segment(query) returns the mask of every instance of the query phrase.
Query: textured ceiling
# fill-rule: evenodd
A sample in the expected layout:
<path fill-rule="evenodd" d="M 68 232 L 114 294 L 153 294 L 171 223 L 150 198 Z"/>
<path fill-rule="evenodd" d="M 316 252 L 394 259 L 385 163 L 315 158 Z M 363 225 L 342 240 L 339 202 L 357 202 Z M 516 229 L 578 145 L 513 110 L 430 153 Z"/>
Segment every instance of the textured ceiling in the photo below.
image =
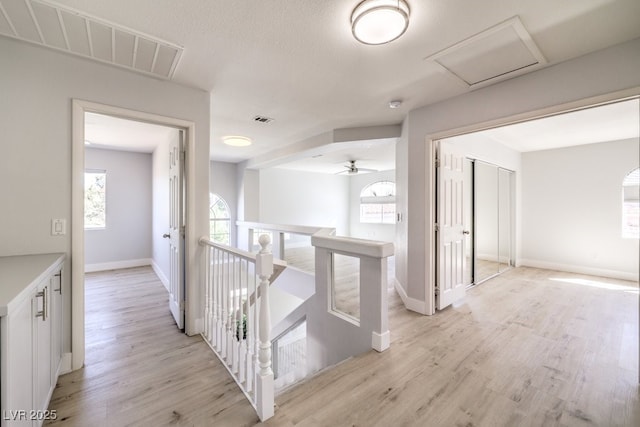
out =
<path fill-rule="evenodd" d="M 349 22 L 351 12 L 360 0 L 265 0 L 57 0 L 60 4 L 109 22 L 181 46 L 184 50 L 173 77 L 174 81 L 211 92 L 212 158 L 228 161 L 244 160 L 334 129 L 400 123 L 409 110 L 467 92 L 471 88 L 427 58 L 517 15 L 549 65 L 629 40 L 640 37 L 640 0 L 546 0 L 532 1 L 510 0 L 454 0 L 442 1 L 410 0 L 411 19 L 408 31 L 399 39 L 386 45 L 372 46 L 360 44 L 352 37 Z M 254 138 L 254 145 L 247 149 L 235 149 L 222 145 L 221 137 L 228 134 L 239 134 Z M 252 121 L 256 114 L 274 118 L 275 122 L 263 124 Z M 400 108 L 388 109 L 388 102 L 394 99 L 404 100 Z"/>

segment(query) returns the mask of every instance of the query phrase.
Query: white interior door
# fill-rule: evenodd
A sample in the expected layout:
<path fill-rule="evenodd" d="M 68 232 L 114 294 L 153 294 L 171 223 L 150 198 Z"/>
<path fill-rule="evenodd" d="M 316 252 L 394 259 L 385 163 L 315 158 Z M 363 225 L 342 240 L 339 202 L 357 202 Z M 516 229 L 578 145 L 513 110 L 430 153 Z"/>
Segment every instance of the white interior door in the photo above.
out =
<path fill-rule="evenodd" d="M 178 328 L 183 329 L 184 325 L 184 233 L 184 229 L 183 180 L 184 150 L 183 152 L 184 131 L 180 130 L 178 138 L 171 142 L 170 146 L 169 181 L 169 201 L 170 205 L 169 226 L 169 233 L 164 236 L 169 238 L 170 245 L 169 306 L 172 314 L 177 324 Z"/>
<path fill-rule="evenodd" d="M 464 226 L 464 185 L 465 177 L 464 172 L 465 158 L 464 154 L 452 144 L 440 140 L 438 144 L 437 191 L 437 263 L 436 308 L 441 310 L 464 296 L 466 287 L 465 282 L 466 255 L 465 250 L 465 236 L 468 232 Z"/>

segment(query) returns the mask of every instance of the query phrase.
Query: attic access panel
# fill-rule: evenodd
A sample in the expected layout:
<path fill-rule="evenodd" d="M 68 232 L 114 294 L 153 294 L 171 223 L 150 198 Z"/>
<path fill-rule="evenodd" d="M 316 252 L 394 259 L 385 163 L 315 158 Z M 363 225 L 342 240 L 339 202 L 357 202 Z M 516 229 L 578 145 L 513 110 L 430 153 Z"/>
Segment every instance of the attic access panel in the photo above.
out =
<path fill-rule="evenodd" d="M 425 59 L 433 61 L 458 78 L 472 88 L 490 84 L 532 71 L 548 63 L 517 16 L 454 45 Z"/>

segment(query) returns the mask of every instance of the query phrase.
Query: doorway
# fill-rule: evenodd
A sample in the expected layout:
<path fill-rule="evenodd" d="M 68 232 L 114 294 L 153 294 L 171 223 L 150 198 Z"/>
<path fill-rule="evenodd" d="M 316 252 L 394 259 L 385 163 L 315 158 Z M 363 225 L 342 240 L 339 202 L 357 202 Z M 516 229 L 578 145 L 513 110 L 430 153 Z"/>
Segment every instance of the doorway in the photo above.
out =
<path fill-rule="evenodd" d="M 184 306 L 182 302 L 184 291 L 183 250 L 184 246 L 183 185 L 183 131 L 177 128 L 89 112 L 85 112 L 85 272 L 101 271 L 144 266 L 151 266 L 169 293 L 171 311 L 179 328 L 184 329 Z"/>
<path fill-rule="evenodd" d="M 437 141 L 436 206 L 436 281 L 435 304 L 437 309 L 441 310 L 464 297 L 466 287 L 480 283 L 498 275 L 515 265 L 514 246 L 515 183 L 513 171 L 491 163 L 468 157 L 464 144 L 456 144 L 455 139 Z"/>
<path fill-rule="evenodd" d="M 86 132 L 85 115 L 89 113 L 102 115 L 137 123 L 141 122 L 173 128 L 182 137 L 177 139 L 177 147 L 193 147 L 195 142 L 193 122 L 97 104 L 78 100 L 73 100 L 72 169 L 72 257 L 74 261 L 72 267 L 72 370 L 81 368 L 84 362 L 84 280 L 85 246 L 84 209 L 85 138 Z M 171 149 L 182 166 L 176 173 L 169 168 L 170 159 L 168 149 L 166 154 L 167 176 L 179 176 L 179 180 L 174 181 L 174 192 L 168 191 L 169 195 L 166 206 L 167 216 L 178 220 L 170 225 L 176 225 L 181 243 L 177 244 L 174 251 L 176 255 L 167 254 L 167 258 L 175 260 L 176 266 L 170 268 L 169 280 L 170 301 L 170 308 L 178 308 L 176 320 L 179 328 L 185 328 L 185 316 L 189 316 L 188 308 L 184 302 L 188 290 L 184 264 L 184 260 L 189 251 L 185 242 L 193 233 L 187 214 L 191 207 L 186 201 L 186 195 L 190 190 L 188 183 L 194 181 L 183 178 L 190 170 L 186 166 L 188 159 L 182 148 Z M 171 234 L 168 221 L 164 227 L 164 234 Z M 171 205 L 176 209 L 170 212 L 170 199 L 175 199 Z"/>

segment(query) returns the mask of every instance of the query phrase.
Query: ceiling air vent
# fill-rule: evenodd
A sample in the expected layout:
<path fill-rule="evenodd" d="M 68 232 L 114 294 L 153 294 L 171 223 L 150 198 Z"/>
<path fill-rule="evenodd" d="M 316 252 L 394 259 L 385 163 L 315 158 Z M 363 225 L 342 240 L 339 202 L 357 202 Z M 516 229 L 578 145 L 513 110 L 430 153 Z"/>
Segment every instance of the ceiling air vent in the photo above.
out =
<path fill-rule="evenodd" d="M 516 16 L 437 53 L 424 59 L 434 62 L 472 88 L 484 86 L 529 72 L 541 67 L 547 62 L 518 17 Z"/>
<path fill-rule="evenodd" d="M 172 79 L 183 51 L 182 47 L 113 23 L 91 16 L 80 11 L 42 0 L 0 0 L 0 34 L 5 36 L 54 49 L 149 75 L 166 79 Z"/>
<path fill-rule="evenodd" d="M 275 119 L 263 116 L 255 116 L 253 119 L 255 122 L 267 124 L 273 122 L 274 120 Z"/>

